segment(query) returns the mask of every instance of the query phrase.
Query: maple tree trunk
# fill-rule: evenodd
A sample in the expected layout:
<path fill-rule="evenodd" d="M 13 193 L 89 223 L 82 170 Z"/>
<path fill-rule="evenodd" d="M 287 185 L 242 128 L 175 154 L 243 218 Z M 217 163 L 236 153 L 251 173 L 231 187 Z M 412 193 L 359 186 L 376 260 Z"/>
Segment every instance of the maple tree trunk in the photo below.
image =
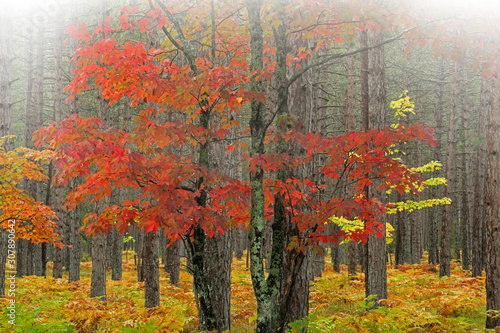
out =
<path fill-rule="evenodd" d="M 476 160 L 476 165 L 474 177 L 474 200 L 472 226 L 472 273 L 472 277 L 482 276 L 483 264 L 482 252 L 483 239 L 482 234 L 485 229 L 485 197 L 486 177 L 487 167 L 486 163 L 487 143 L 487 138 L 486 134 L 488 129 L 488 120 L 487 122 L 488 113 L 494 104 L 492 90 L 494 80 L 488 77 L 482 79 L 481 86 L 479 113 L 479 123 L 477 132 L 480 139 L 480 143 L 477 149 Z"/>
<path fill-rule="evenodd" d="M 194 289 L 197 297 L 199 306 L 198 305 L 199 312 L 198 317 L 200 330 L 216 330 L 217 323 L 213 306 L 211 302 L 210 288 L 205 276 L 205 254 L 204 254 L 206 239 L 205 231 L 199 226 L 194 226 L 193 241 L 191 242 L 192 264 Z"/>
<path fill-rule="evenodd" d="M 449 197 L 453 192 L 455 180 L 455 167 L 456 145 L 457 117 L 457 99 L 458 64 L 455 64 L 451 87 L 450 108 L 448 128 L 448 137 L 447 139 L 448 145 L 446 161 L 446 178 L 448 181 L 448 186 L 445 187 L 444 194 L 445 197 Z M 440 258 L 440 268 L 439 277 L 450 276 L 451 246 L 452 208 L 455 208 L 451 205 L 445 205 L 443 209 L 441 235 Z"/>
<path fill-rule="evenodd" d="M 280 298 L 280 319 L 279 332 L 288 332 L 288 324 L 304 318 L 308 316 L 309 308 L 309 281 L 311 280 L 308 274 L 306 259 L 306 255 L 300 252 L 285 250 L 283 261 L 285 264 L 282 270 L 282 276 Z M 288 224 L 287 228 L 294 229 L 295 225 Z M 305 328 L 300 332 L 308 332 Z M 305 298 L 307 301 L 303 302 Z M 292 234 L 288 232 L 286 234 Z"/>
<path fill-rule="evenodd" d="M 231 291 L 231 273 L 232 253 L 231 230 L 226 230 L 223 235 L 217 234 L 211 238 L 206 238 L 205 252 L 206 264 L 205 275 L 209 286 L 217 286 L 219 292 L 211 292 L 210 297 L 217 323 L 217 329 L 220 331 L 231 331 L 231 315 L 230 311 Z"/>
<path fill-rule="evenodd" d="M 103 233 L 92 236 L 92 265 L 91 286 L 91 290 L 90 297 L 95 297 L 100 299 L 101 301 L 106 302 L 106 233 Z"/>
<path fill-rule="evenodd" d="M 366 246 L 366 270 L 365 287 L 366 297 L 375 297 L 369 301 L 374 302 L 374 308 L 378 307 L 378 300 L 387 298 L 387 268 L 386 263 L 387 259 L 386 244 L 386 236 L 385 231 L 386 223 L 384 217 L 378 218 L 384 229 L 380 238 L 373 234 L 369 236 Z M 369 51 L 368 71 L 369 105 L 369 117 L 368 124 L 370 129 L 374 129 L 381 128 L 385 122 L 385 109 L 386 97 L 384 77 L 385 66 L 384 61 L 384 51 L 382 47 L 378 47 Z M 370 46 L 376 44 L 382 41 L 382 35 L 370 31 L 368 34 Z M 369 197 L 378 194 L 375 189 L 378 185 L 378 181 L 374 181 L 374 185 L 370 187 L 369 193 Z"/>
<path fill-rule="evenodd" d="M 157 248 L 156 243 L 156 234 L 152 231 L 145 234 L 144 249 L 144 275 L 145 307 L 148 308 L 152 308 L 159 306 L 160 302 L 159 285 L 159 261 Z"/>
<path fill-rule="evenodd" d="M 488 118 L 489 128 L 488 132 L 487 169 L 486 202 L 487 207 L 486 212 L 486 236 L 487 240 L 486 263 L 486 307 L 488 312 L 486 322 L 486 328 L 491 329 L 500 326 L 500 316 L 497 315 L 500 310 L 500 158 L 500 110 L 498 102 L 499 95 L 499 88 L 498 79 L 496 79 L 494 90 L 494 105 L 489 110 Z M 490 312 L 495 310 L 497 313 Z"/>

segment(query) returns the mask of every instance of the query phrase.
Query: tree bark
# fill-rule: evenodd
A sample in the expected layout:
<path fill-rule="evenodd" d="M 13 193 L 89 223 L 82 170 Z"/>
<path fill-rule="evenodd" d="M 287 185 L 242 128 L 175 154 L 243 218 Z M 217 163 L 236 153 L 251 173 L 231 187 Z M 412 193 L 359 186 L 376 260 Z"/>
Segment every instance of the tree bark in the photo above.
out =
<path fill-rule="evenodd" d="M 396 213 L 395 238 L 395 263 L 396 267 L 405 263 L 405 257 L 406 245 L 405 241 L 407 240 L 406 233 L 407 235 L 407 225 L 405 217 L 407 215 L 405 211 L 399 211 Z M 396 197 L 396 201 L 400 202 L 405 200 L 405 196 L 397 193 Z"/>
<path fill-rule="evenodd" d="M 148 308 L 153 308 L 159 306 L 160 302 L 159 286 L 159 261 L 158 252 L 156 246 L 156 234 L 152 231 L 145 234 L 144 249 L 144 275 L 145 307 Z"/>
<path fill-rule="evenodd" d="M 463 150 L 461 162 L 461 182 L 462 186 L 461 197 L 461 229 L 462 241 L 461 245 L 462 249 L 462 270 L 470 270 L 471 262 L 471 239 L 470 241 L 471 227 L 470 190 L 473 186 L 470 175 L 471 173 L 471 166 L 470 157 L 472 154 L 472 142 L 471 133 L 469 127 L 472 123 L 471 106 L 469 100 L 469 96 L 467 68 L 465 66 L 462 70 L 462 83 L 460 86 L 460 93 L 462 100 L 462 107 L 460 121 L 463 133 Z"/>
<path fill-rule="evenodd" d="M 265 277 L 262 253 L 264 228 L 265 222 L 264 211 L 263 170 L 259 166 L 254 173 L 250 173 L 251 197 L 251 211 L 249 241 L 250 270 L 257 303 L 257 320 L 256 333 L 276 332 L 278 321 L 277 300 L 279 289 L 279 281 L 281 276 L 282 254 L 282 244 L 278 245 L 281 252 L 274 252 L 268 278 Z M 251 39 L 250 48 L 250 71 L 257 71 L 263 69 L 263 32 L 260 21 L 260 16 L 262 4 L 262 0 L 245 0 L 249 19 L 249 30 Z M 250 122 L 251 144 L 250 157 L 264 154 L 264 139 L 266 130 L 264 104 L 255 99 L 251 103 L 251 115 Z M 262 77 L 253 77 L 250 83 L 250 89 L 257 93 L 264 93 Z"/>
<path fill-rule="evenodd" d="M 356 99 L 355 68 L 355 56 L 348 56 L 346 63 L 346 71 L 348 84 L 347 89 L 347 122 L 346 126 L 347 132 L 355 131 L 357 130 L 356 123 Z M 351 278 L 357 276 L 357 243 L 351 240 L 348 244 L 348 273 Z M 352 198 L 355 192 L 355 188 L 354 184 L 347 186 L 347 194 L 348 198 Z"/>
<path fill-rule="evenodd" d="M 109 232 L 112 232 L 112 255 L 111 259 L 112 265 L 112 280 L 116 281 L 122 279 L 122 266 L 123 244 L 123 236 L 117 229 L 113 229 Z"/>
<path fill-rule="evenodd" d="M 101 301 L 106 302 L 106 233 L 103 233 L 92 236 L 92 264 L 91 287 L 91 292 L 90 297 L 95 297 L 100 299 Z"/>
<path fill-rule="evenodd" d="M 448 137 L 447 141 L 448 145 L 446 163 L 446 177 L 448 184 L 445 188 L 444 196 L 448 197 L 453 193 L 455 181 L 455 168 L 456 146 L 457 116 L 457 105 L 458 71 L 458 64 L 455 64 L 451 87 L 450 108 L 448 131 Z M 451 246 L 452 208 L 453 210 L 455 205 L 445 205 L 443 209 L 441 235 L 440 258 L 440 268 L 439 277 L 450 276 Z"/>
<path fill-rule="evenodd" d="M 70 257 L 69 260 L 69 282 L 78 281 L 80 280 L 80 273 L 81 251 L 81 238 L 79 230 L 81 223 L 80 210 L 79 206 L 72 211 L 68 215 L 70 227 L 70 240 L 71 248 L 69 253 Z"/>
<path fill-rule="evenodd" d="M 474 177 L 474 200 L 472 226 L 472 277 L 482 276 L 483 266 L 482 252 L 483 240 L 482 234 L 485 229 L 485 195 L 487 168 L 487 149 L 488 137 L 487 139 L 488 123 L 487 118 L 490 110 L 494 104 L 493 97 L 494 95 L 492 90 L 494 81 L 491 77 L 485 77 L 481 83 L 481 87 L 479 113 L 479 126 L 477 132 L 480 136 L 480 143 L 477 149 L 476 160 L 476 165 Z"/>
<path fill-rule="evenodd" d="M 169 283 L 173 285 L 178 285 L 180 277 L 180 256 L 179 252 L 180 248 L 180 241 L 176 239 L 168 248 L 164 249 L 165 255 L 165 271 L 169 273 Z M 168 242 L 168 237 L 167 240 Z"/>
<path fill-rule="evenodd" d="M 231 231 L 227 230 L 223 235 L 217 234 L 211 238 L 206 239 L 205 253 L 207 264 L 205 272 L 206 278 L 210 286 L 216 286 L 220 289 L 219 292 L 212 292 L 210 295 L 217 323 L 218 330 L 223 331 L 231 331 L 231 308 L 230 304 L 231 298 L 231 274 L 232 252 Z"/>
<path fill-rule="evenodd" d="M 136 257 L 137 255 L 137 274 L 138 282 L 144 282 L 144 259 L 145 237 L 145 229 L 142 229 L 138 231 Z"/>
<path fill-rule="evenodd" d="M 486 203 L 486 236 L 487 240 L 486 263 L 486 302 L 488 312 L 486 322 L 486 328 L 491 329 L 500 326 L 500 316 L 491 311 L 500 311 L 500 157 L 500 115 L 499 86 L 497 81 L 494 90 L 495 95 L 494 99 L 495 105 L 489 109 L 488 121 L 489 125 L 488 135 L 487 168 Z"/>
<path fill-rule="evenodd" d="M 387 298 L 387 268 L 386 263 L 387 259 L 386 244 L 386 235 L 385 231 L 386 223 L 384 218 L 380 217 L 380 222 L 384 230 L 380 239 L 374 234 L 370 235 L 367 242 L 367 256 L 365 286 L 366 297 L 375 297 L 369 301 L 374 301 L 374 308 L 379 306 L 378 300 Z M 368 71 L 369 105 L 369 128 L 374 129 L 381 128 L 385 123 L 385 111 L 386 97 L 384 73 L 385 73 L 384 52 L 382 46 L 369 51 Z M 369 46 L 382 42 L 382 35 L 369 31 Z M 382 195 L 376 192 L 377 181 L 369 189 L 369 197 L 376 195 L 380 197 Z"/>
<path fill-rule="evenodd" d="M 2 12 L 0 15 L 0 138 L 10 134 L 11 126 L 11 116 L 12 112 L 11 103 L 11 76 L 12 50 L 11 46 L 12 26 L 12 20 L 7 13 Z M 8 241 L 7 232 L 0 226 L 0 298 L 5 295 L 6 261 L 8 253 Z M 11 146 L 11 141 L 6 139 L 6 142 L 2 148 L 6 151 L 10 150 Z M 2 215 L 2 211 L 0 209 L 0 216 Z"/>
<path fill-rule="evenodd" d="M 440 213 L 441 213 L 442 209 L 438 210 L 438 207 L 431 207 L 430 211 L 428 233 L 428 262 L 431 264 L 438 264 L 439 260 L 439 245 L 438 232 L 439 226 L 438 222 Z M 443 86 L 441 83 L 436 90 L 436 96 L 437 102 L 434 111 L 435 130 L 434 134 L 436 141 L 436 146 L 434 149 L 434 161 L 441 161 L 441 140 L 442 126 L 443 104 Z M 441 190 L 437 187 L 432 187 L 432 197 L 436 198 L 440 197 Z M 441 74 L 441 81 L 445 80 L 442 62 L 440 66 Z M 439 170 L 435 176 L 439 176 L 440 171 Z"/>

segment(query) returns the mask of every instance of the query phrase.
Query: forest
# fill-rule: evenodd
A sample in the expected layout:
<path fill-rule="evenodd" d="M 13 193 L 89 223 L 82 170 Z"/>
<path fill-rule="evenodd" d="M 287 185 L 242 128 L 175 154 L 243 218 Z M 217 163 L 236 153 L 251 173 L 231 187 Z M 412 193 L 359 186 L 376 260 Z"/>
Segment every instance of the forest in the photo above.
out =
<path fill-rule="evenodd" d="M 498 332 L 500 326 L 500 5 L 485 1 L 321 0 L 47 0 L 4 3 L 0 12 L 0 297 L 1 332 L 310 332 Z"/>

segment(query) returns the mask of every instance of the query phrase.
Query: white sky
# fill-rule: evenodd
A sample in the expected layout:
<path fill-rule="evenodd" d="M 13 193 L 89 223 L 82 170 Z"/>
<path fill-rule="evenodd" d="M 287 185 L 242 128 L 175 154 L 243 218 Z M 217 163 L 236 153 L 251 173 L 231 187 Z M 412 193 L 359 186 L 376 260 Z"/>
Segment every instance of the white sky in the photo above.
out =
<path fill-rule="evenodd" d="M 399 0 L 401 3 L 416 4 L 420 3 L 423 8 L 431 14 L 431 16 L 438 15 L 442 15 L 449 16 L 453 15 L 458 11 L 462 13 L 466 13 L 474 17 L 481 16 L 500 21 L 500 0 Z M 89 0 L 0 0 L 0 16 L 6 15 L 18 16 L 29 10 L 38 11 L 46 11 L 50 12 L 56 9 L 58 3 L 84 3 Z M 127 0 L 123 0 L 123 3 L 127 3 Z"/>

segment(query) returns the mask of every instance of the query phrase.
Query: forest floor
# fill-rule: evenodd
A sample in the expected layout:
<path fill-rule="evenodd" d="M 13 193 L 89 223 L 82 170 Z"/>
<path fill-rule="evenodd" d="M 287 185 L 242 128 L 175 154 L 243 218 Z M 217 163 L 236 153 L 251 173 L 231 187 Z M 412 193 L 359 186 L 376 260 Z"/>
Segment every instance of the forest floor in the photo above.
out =
<path fill-rule="evenodd" d="M 452 277 L 439 279 L 437 274 L 431 270 L 436 267 L 426 264 L 400 266 L 399 270 L 388 266 L 388 299 L 385 306 L 370 312 L 365 311 L 364 275 L 359 273 L 357 279 L 349 280 L 345 265 L 340 274 L 333 271 L 329 262 L 322 277 L 311 283 L 309 333 L 322 332 L 484 332 L 485 314 L 485 278 L 470 278 L 470 272 L 463 272 L 459 263 L 452 263 Z M 7 323 L 5 305 L 0 323 L 0 332 L 51 332 L 197 332 L 196 307 L 192 290 L 192 277 L 182 268 L 179 288 L 168 284 L 168 276 L 161 267 L 161 305 L 153 310 L 143 308 L 144 302 L 143 283 L 138 283 L 131 254 L 124 266 L 123 280 L 111 281 L 109 271 L 107 285 L 107 305 L 90 298 L 90 284 L 91 262 L 82 262 L 81 281 L 68 283 L 66 271 L 64 279 L 43 278 L 31 276 L 16 280 L 16 325 L 13 327 Z M 235 260 L 233 261 L 232 286 L 232 332 L 240 333 L 253 332 L 256 318 L 256 306 L 249 272 L 245 266 L 245 260 Z M 51 276 L 51 262 L 46 276 Z M 6 304 L 7 299 L 0 299 L 0 303 Z M 296 327 L 300 327 L 304 323 L 296 323 Z"/>

